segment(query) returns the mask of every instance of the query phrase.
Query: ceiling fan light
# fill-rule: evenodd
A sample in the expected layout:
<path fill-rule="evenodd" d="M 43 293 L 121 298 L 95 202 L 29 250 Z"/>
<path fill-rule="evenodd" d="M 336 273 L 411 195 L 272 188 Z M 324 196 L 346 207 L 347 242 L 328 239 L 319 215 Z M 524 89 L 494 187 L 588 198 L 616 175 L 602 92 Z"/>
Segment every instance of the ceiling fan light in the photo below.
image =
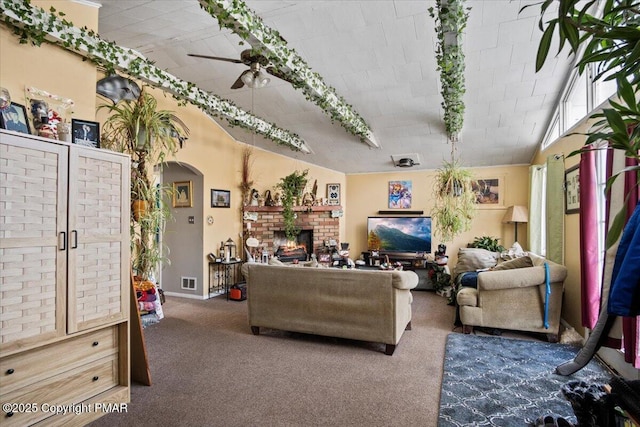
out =
<path fill-rule="evenodd" d="M 249 87 L 253 87 L 254 83 L 254 77 L 253 73 L 247 72 L 241 76 L 241 79 L 245 85 L 246 84 Z"/>

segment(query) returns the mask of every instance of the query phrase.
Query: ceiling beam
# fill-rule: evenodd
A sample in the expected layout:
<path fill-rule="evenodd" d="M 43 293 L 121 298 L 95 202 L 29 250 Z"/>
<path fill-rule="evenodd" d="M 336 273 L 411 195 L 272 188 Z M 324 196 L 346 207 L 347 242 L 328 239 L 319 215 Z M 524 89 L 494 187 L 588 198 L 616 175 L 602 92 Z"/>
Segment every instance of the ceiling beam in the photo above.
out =
<path fill-rule="evenodd" d="M 325 84 L 321 76 L 317 73 L 312 71 L 303 59 L 291 48 L 287 44 L 277 31 L 265 25 L 261 18 L 248 8 L 241 0 L 198 0 L 202 8 L 218 20 L 220 26 L 231 30 L 255 49 L 259 51 L 269 59 L 275 67 L 291 81 L 294 88 L 302 90 L 310 101 L 314 102 L 334 120 L 339 122 L 346 130 L 359 137 L 362 141 L 375 148 L 381 148 L 370 128 L 361 116 L 336 93 L 335 89 Z"/>

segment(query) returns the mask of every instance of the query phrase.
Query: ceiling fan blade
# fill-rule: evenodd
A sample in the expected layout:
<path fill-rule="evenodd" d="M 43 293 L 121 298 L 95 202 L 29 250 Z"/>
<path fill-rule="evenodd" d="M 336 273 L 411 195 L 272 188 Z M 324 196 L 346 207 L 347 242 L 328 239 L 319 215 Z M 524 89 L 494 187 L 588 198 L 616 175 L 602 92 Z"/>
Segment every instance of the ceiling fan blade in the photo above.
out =
<path fill-rule="evenodd" d="M 229 62 L 242 64 L 244 62 L 238 59 L 235 59 L 220 57 L 206 55 L 194 54 L 189 53 L 188 56 L 201 58 L 217 60 Z"/>
<path fill-rule="evenodd" d="M 294 82 L 286 75 L 275 68 L 275 67 L 270 66 L 265 68 L 266 72 L 278 78 L 290 83 Z"/>
<path fill-rule="evenodd" d="M 251 70 L 246 70 L 241 74 L 233 84 L 231 87 L 231 89 L 238 89 L 243 87 L 244 85 L 244 81 L 243 83 L 242 77 L 246 74 L 251 72 Z"/>

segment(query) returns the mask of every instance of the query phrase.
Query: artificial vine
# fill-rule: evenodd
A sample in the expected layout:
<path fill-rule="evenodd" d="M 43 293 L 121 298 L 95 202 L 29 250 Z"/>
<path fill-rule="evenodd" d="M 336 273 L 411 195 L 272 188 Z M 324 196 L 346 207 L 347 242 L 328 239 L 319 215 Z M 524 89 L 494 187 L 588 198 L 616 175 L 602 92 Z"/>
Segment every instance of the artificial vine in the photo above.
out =
<path fill-rule="evenodd" d="M 178 102 L 193 104 L 211 116 L 225 119 L 232 127 L 237 126 L 262 135 L 278 144 L 286 146 L 295 151 L 311 152 L 298 135 L 281 128 L 239 108 L 232 102 L 208 93 L 198 88 L 192 83 L 184 81 L 158 68 L 150 61 L 131 49 L 127 49 L 102 39 L 93 31 L 86 28 L 78 28 L 64 18 L 65 14 L 57 11 L 52 7 L 48 13 L 41 8 L 33 7 L 28 0 L 0 0 L 0 8 L 4 21 L 20 39 L 20 43 L 30 43 L 38 47 L 45 41 L 61 46 L 86 58 L 111 73 L 117 69 L 131 76 L 170 93 Z"/>
<path fill-rule="evenodd" d="M 435 29 L 438 41 L 436 52 L 437 68 L 440 73 L 441 83 L 441 93 L 443 97 L 444 122 L 447 135 L 450 141 L 456 141 L 462 129 L 465 106 L 463 99 L 465 92 L 465 59 L 462 47 L 462 33 L 466 25 L 470 8 L 465 8 L 465 0 L 449 0 L 445 2 L 441 0 L 436 0 L 437 14 L 433 8 L 429 8 L 429 13 L 436 23 Z"/>
<path fill-rule="evenodd" d="M 371 129 L 364 120 L 342 97 L 338 96 L 334 88 L 326 85 L 319 74 L 312 71 L 306 63 L 287 43 L 278 32 L 265 25 L 261 18 L 248 8 L 242 0 L 199 0 L 201 7 L 218 20 L 220 28 L 227 28 L 252 45 L 253 49 L 264 56 L 282 73 L 291 81 L 294 88 L 302 90 L 307 100 L 314 102 L 330 117 L 332 122 L 338 122 L 350 133 L 359 137 L 361 141 L 371 141 L 376 145 Z"/>

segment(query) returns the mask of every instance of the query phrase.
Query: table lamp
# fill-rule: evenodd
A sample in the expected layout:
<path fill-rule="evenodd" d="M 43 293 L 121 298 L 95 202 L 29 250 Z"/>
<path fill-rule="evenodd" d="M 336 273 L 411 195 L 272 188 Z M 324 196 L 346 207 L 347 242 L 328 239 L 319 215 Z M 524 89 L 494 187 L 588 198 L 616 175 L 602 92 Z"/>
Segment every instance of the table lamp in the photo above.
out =
<path fill-rule="evenodd" d="M 518 235 L 517 237 L 518 228 L 517 230 L 518 223 L 528 223 L 528 211 L 526 207 L 517 205 L 507 207 L 507 210 L 502 220 L 502 223 L 514 223 L 515 233 L 515 241 L 518 242 Z"/>

